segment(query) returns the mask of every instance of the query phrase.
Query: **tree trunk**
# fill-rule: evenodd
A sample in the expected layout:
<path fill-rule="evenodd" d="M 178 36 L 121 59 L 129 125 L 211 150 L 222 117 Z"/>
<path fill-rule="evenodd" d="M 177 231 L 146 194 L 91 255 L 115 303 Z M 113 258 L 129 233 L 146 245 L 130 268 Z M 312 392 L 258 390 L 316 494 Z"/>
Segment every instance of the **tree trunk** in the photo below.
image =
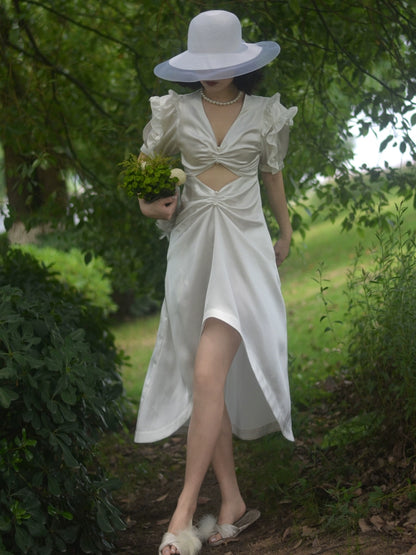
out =
<path fill-rule="evenodd" d="M 30 217 L 39 215 L 43 220 L 49 215 L 54 218 L 64 215 L 68 200 L 66 185 L 59 168 L 51 167 L 43 168 L 39 166 L 31 170 L 36 157 L 18 154 L 6 145 L 4 151 L 6 186 L 10 209 L 18 221 L 27 221 Z"/>

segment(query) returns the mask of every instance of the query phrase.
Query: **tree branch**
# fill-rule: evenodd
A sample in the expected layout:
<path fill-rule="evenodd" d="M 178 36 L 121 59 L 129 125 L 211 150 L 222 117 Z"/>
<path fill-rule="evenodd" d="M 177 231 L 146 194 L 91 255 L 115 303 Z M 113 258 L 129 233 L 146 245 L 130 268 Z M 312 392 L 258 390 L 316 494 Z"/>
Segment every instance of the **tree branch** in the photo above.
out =
<path fill-rule="evenodd" d="M 57 74 L 61 75 L 73 83 L 86 97 L 93 106 L 104 116 L 114 121 L 114 118 L 107 112 L 100 105 L 86 88 L 82 82 L 68 72 L 52 63 L 42 52 L 39 48 L 33 35 L 25 20 L 21 15 L 19 0 L 14 0 L 15 9 L 19 17 L 18 24 L 27 36 L 35 54 L 33 54 L 7 40 L 7 44 L 12 48 L 30 58 L 37 60 L 41 60 L 43 64 L 50 68 Z"/>
<path fill-rule="evenodd" d="M 406 100 L 406 98 L 399 94 L 393 89 L 385 82 L 377 77 L 364 67 L 360 63 L 356 57 L 351 54 L 348 50 L 344 49 L 341 44 L 332 32 L 330 28 L 327 24 L 322 12 L 318 6 L 316 0 L 312 0 L 314 6 L 317 14 L 323 25 L 326 31 L 339 51 L 343 53 L 361 72 L 369 77 L 378 83 L 391 94 L 402 100 Z"/>
<path fill-rule="evenodd" d="M 130 44 L 105 33 L 104 33 L 97 29 L 74 19 L 66 14 L 55 9 L 41 2 L 34 0 L 23 0 L 28 4 L 35 5 L 53 14 L 57 17 L 61 18 L 78 27 L 86 30 L 99 36 L 107 41 L 112 42 L 121 46 L 131 53 L 134 57 L 135 61 L 140 60 L 140 53 L 135 50 Z M 140 83 L 148 95 L 152 94 L 150 90 L 146 85 L 141 76 L 136 62 L 136 72 Z"/>

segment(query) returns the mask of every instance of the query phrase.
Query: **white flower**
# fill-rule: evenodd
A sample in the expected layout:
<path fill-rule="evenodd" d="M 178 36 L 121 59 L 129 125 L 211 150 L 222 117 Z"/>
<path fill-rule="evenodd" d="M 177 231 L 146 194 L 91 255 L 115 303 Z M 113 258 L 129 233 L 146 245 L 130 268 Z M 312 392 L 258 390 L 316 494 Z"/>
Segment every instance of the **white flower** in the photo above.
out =
<path fill-rule="evenodd" d="M 172 178 L 176 177 L 178 180 L 177 185 L 179 185 L 179 186 L 184 184 L 186 180 L 186 175 L 184 171 L 181 169 L 179 168 L 175 168 L 171 170 L 170 177 Z"/>

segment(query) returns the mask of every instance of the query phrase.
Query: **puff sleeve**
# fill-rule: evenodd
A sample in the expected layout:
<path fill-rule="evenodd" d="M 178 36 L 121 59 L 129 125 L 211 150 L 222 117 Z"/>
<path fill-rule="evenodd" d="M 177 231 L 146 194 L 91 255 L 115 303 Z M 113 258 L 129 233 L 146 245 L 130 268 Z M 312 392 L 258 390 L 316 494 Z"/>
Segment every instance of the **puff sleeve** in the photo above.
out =
<path fill-rule="evenodd" d="M 297 107 L 285 108 L 280 102 L 280 94 L 277 93 L 268 99 L 263 115 L 263 122 L 261 134 L 262 142 L 262 150 L 259 167 L 262 172 L 275 173 L 279 172 L 284 166 L 283 161 L 288 149 L 290 127 L 293 123 L 293 119 L 297 112 Z"/>
<path fill-rule="evenodd" d="M 150 102 L 152 113 L 152 118 L 145 127 L 143 131 L 143 143 L 141 150 L 145 155 L 152 156 L 156 154 L 171 156 L 178 154 L 179 150 L 177 142 L 179 95 L 170 89 L 169 95 L 151 97 Z"/>

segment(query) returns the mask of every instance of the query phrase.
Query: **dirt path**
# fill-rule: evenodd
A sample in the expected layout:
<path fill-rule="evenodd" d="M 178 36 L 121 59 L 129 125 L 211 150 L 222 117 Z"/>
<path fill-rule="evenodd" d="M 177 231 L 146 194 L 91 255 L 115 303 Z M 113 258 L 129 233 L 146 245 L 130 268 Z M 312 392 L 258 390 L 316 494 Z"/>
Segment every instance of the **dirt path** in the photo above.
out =
<path fill-rule="evenodd" d="M 334 555 L 359 554 L 366 555 L 416 555 L 416 510 L 407 508 L 401 521 L 389 522 L 387 514 L 360 523 L 361 532 L 356 535 L 327 535 L 317 527 L 311 528 L 299 521 L 293 523 L 289 509 L 283 506 L 276 514 L 264 514 L 258 522 L 242 534 L 239 539 L 225 546 L 214 548 L 205 546 L 200 554 L 225 555 L 313 555 L 317 554 Z M 125 461 L 121 477 L 127 486 L 116 498 L 128 527 L 117 539 L 117 554 L 156 555 L 159 543 L 166 528 L 181 486 L 184 467 L 184 439 L 172 437 L 170 440 L 153 446 L 135 445 L 126 440 L 114 461 L 120 471 L 120 455 Z M 209 474 L 202 490 L 196 519 L 206 513 L 214 514 L 218 505 L 218 496 L 214 476 Z M 248 499 L 249 504 L 256 506 L 255 499 Z"/>

